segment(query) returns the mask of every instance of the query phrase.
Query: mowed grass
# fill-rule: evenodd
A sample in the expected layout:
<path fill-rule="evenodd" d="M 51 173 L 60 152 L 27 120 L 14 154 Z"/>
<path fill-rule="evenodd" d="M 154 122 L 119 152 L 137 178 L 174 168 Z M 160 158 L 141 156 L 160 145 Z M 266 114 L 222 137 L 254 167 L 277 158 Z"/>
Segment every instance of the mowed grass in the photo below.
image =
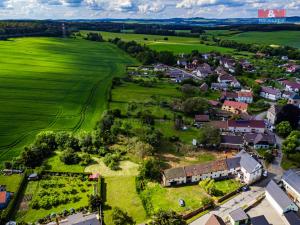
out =
<path fill-rule="evenodd" d="M 145 191 L 142 192 L 142 195 L 149 197 L 151 202 L 153 212 L 156 212 L 161 209 L 166 210 L 173 210 L 179 213 L 186 213 L 199 208 L 204 205 L 202 202 L 205 198 L 209 197 L 201 187 L 197 185 L 184 186 L 180 187 L 164 188 L 159 184 L 153 183 L 149 183 Z M 180 198 L 185 201 L 185 207 L 180 207 L 179 203 Z"/>
<path fill-rule="evenodd" d="M 45 130 L 61 130 L 74 131 L 91 129 L 96 123 L 107 106 L 107 93 L 112 77 L 124 75 L 126 65 L 138 64 L 135 60 L 113 45 L 108 43 L 99 43 L 81 40 L 54 38 L 22 38 L 0 42 L 0 157 L 0 161 L 8 160 L 19 155 L 24 145 L 32 143 L 33 139 L 38 132 Z"/>
<path fill-rule="evenodd" d="M 113 39 L 118 37 L 127 42 L 133 40 L 141 44 L 145 44 L 154 50 L 161 51 L 171 51 L 176 54 L 185 53 L 189 53 L 193 50 L 197 50 L 200 52 L 205 53 L 215 51 L 222 53 L 231 53 L 235 51 L 229 48 L 225 48 L 216 46 L 210 46 L 200 43 L 200 38 L 186 37 L 168 36 L 153 35 L 141 34 L 119 33 L 104 32 L 100 31 L 101 35 L 103 36 L 105 40 Z M 167 37 L 169 40 L 163 40 Z M 85 33 L 86 31 L 82 31 Z"/>
<path fill-rule="evenodd" d="M 225 39 L 235 40 L 236 41 L 246 43 L 266 44 L 269 45 L 286 45 L 291 46 L 296 48 L 300 48 L 300 31 L 276 31 L 272 32 L 245 32 L 226 37 Z"/>
<path fill-rule="evenodd" d="M 14 175 L 5 176 L 7 175 L 0 175 L 0 185 L 5 185 L 6 187 L 6 191 L 12 192 L 16 192 L 22 179 L 22 176 L 17 174 L 12 174 Z"/>
<path fill-rule="evenodd" d="M 114 207 L 118 207 L 127 212 L 129 216 L 133 217 L 134 220 L 139 224 L 147 220 L 146 214 L 142 204 L 141 200 L 136 192 L 135 181 L 135 176 L 114 176 L 112 177 L 105 177 L 105 183 L 106 193 L 105 200 L 106 200 L 104 208 L 104 220 L 106 225 L 114 225 L 112 218 L 112 212 Z"/>
<path fill-rule="evenodd" d="M 232 179 L 227 179 L 229 180 L 224 180 L 215 182 L 215 186 L 217 190 L 222 191 L 222 192 L 224 195 L 232 192 L 236 190 L 241 187 L 241 183 L 239 181 Z"/>

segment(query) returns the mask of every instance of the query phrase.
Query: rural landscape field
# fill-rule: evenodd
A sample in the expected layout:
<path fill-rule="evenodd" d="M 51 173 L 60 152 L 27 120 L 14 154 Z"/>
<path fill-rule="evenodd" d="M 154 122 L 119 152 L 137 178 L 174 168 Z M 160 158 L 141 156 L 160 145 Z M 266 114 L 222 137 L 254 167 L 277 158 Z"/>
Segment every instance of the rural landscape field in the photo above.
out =
<path fill-rule="evenodd" d="M 1 56 L 0 74 L 1 84 L 0 97 L 1 101 L 0 118 L 0 157 L 1 161 L 9 160 L 19 155 L 25 145 L 31 143 L 37 133 L 41 131 L 52 130 L 78 131 L 92 129 L 100 118 L 107 105 L 107 92 L 113 77 L 123 75 L 127 65 L 137 64 L 135 61 L 112 45 L 104 43 L 100 45 L 82 40 L 70 40 L 58 38 L 23 38 L 0 42 Z"/>
<path fill-rule="evenodd" d="M 299 14 L 300 4 L 297 0 L 252 1 L 212 1 L 172 0 L 150 1 L 144 0 L 112 1 L 106 0 L 0 1 L 0 225 L 209 225 L 300 225 L 300 19 Z"/>

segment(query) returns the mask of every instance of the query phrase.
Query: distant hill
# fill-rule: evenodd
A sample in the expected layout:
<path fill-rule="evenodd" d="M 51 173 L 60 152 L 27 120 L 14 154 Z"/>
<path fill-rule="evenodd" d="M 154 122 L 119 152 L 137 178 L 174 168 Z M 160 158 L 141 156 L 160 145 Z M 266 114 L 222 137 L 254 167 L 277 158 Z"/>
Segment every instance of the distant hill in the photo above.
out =
<path fill-rule="evenodd" d="M 257 18 L 239 18 L 217 19 L 210 19 L 198 17 L 194 17 L 196 18 L 181 18 L 159 19 L 109 19 L 111 18 L 104 19 L 100 19 L 88 20 L 84 19 L 70 20 L 68 21 L 79 22 L 96 22 L 94 21 L 101 22 L 131 23 L 154 24 L 164 24 L 183 25 L 206 26 L 223 26 L 234 25 L 255 24 L 259 24 L 259 19 Z M 286 23 L 294 24 L 299 23 L 300 23 L 300 18 L 299 16 L 295 16 L 293 17 L 287 17 L 286 19 Z"/>

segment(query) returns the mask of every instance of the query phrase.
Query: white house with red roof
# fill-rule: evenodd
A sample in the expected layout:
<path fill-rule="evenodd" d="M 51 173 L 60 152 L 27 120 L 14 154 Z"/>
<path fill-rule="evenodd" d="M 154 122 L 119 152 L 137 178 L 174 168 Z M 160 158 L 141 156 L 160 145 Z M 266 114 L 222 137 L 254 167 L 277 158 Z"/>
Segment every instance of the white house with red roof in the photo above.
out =
<path fill-rule="evenodd" d="M 262 87 L 260 92 L 260 96 L 267 99 L 271 100 L 276 101 L 281 98 L 281 94 L 280 90 L 270 87 Z"/>
<path fill-rule="evenodd" d="M 287 80 L 283 80 L 282 82 L 281 80 L 282 85 L 284 85 L 286 91 L 297 92 L 299 92 L 300 90 L 300 83 L 292 81 Z"/>

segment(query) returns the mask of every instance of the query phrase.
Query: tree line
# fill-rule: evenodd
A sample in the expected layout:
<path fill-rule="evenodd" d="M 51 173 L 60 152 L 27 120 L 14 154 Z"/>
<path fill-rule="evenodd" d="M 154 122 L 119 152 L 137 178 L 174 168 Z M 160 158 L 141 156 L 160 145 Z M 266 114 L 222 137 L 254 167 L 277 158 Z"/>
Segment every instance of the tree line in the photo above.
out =
<path fill-rule="evenodd" d="M 119 38 L 115 38 L 110 40 L 110 42 L 114 44 L 126 52 L 133 57 L 137 58 L 139 61 L 145 65 L 147 65 L 159 62 L 168 65 L 174 65 L 176 61 L 176 57 L 172 52 L 168 51 L 163 51 L 159 52 L 155 51 L 144 45 L 138 44 L 138 43 L 134 41 L 126 42 L 122 40 Z"/>

